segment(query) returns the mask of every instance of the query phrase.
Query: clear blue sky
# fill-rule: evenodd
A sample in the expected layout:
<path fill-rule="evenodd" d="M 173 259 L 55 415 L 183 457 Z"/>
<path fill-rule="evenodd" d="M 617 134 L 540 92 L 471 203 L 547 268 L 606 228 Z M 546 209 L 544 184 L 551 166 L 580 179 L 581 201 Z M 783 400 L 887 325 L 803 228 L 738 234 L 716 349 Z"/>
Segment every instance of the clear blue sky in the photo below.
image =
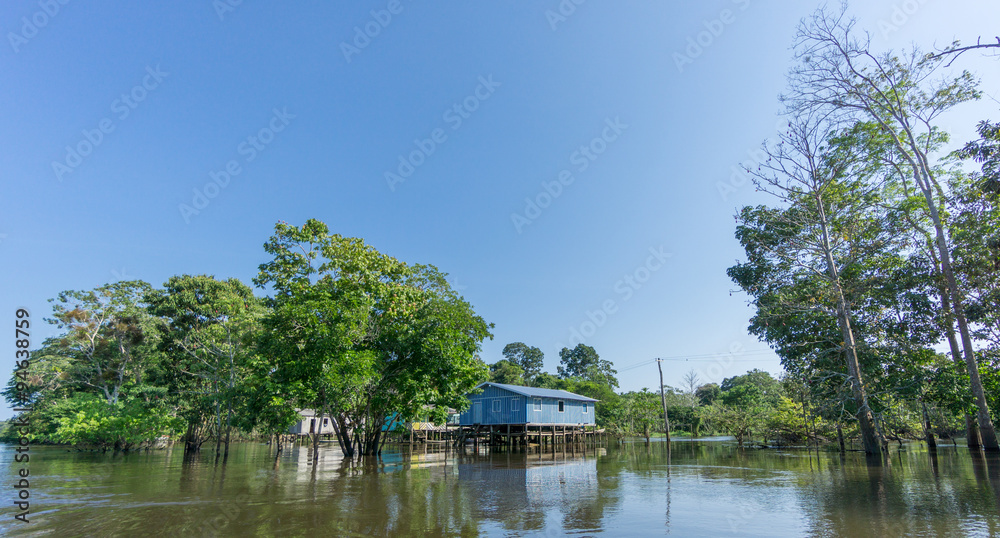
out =
<path fill-rule="evenodd" d="M 573 2 L 553 0 L 526 3 L 344 2 L 250 2 L 220 11 L 225 0 L 182 0 L 166 3 L 67 3 L 51 15 L 35 1 L 5 1 L 0 9 L 0 96 L 0 178 L 3 188 L 0 222 L 0 322 L 9 326 L 0 339 L 0 370 L 12 370 L 14 308 L 28 307 L 39 324 L 59 290 L 93 288 L 113 280 L 139 278 L 158 286 L 173 274 L 208 274 L 250 281 L 266 257 L 262 245 L 279 219 L 298 225 L 312 217 L 404 261 L 436 264 L 496 330 L 481 355 L 494 363 L 505 344 L 519 340 L 544 350 L 546 370 L 555 371 L 560 346 L 569 344 L 574 330 L 619 368 L 623 390 L 657 386 L 654 357 L 698 357 L 665 362 L 665 381 L 676 385 L 690 368 L 712 382 L 756 367 L 780 373 L 779 360 L 745 330 L 751 312 L 724 273 L 743 254 L 733 236 L 735 210 L 743 205 L 765 201 L 745 185 L 723 195 L 718 188 L 765 138 L 773 136 L 796 22 L 816 6 L 811 2 L 728 0 L 697 2 Z M 938 45 L 996 35 L 1000 6 L 995 1 L 857 1 L 853 11 L 878 48 Z M 1000 116 L 996 100 L 984 99 L 945 120 L 958 142 L 972 137 L 975 120 Z M 1000 63 L 969 53 L 959 63 L 983 76 L 983 90 L 995 98 L 1000 90 Z M 35 344 L 54 333 L 49 326 L 36 325 Z M 688 48 L 700 35 L 705 47 Z"/>

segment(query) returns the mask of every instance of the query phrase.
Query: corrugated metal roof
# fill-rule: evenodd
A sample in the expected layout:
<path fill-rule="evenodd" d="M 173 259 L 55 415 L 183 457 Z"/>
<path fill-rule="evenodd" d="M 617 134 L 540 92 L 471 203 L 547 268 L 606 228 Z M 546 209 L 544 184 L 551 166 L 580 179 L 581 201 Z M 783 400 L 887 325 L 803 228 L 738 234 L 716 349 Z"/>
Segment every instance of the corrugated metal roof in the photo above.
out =
<path fill-rule="evenodd" d="M 528 397 L 539 397 L 574 400 L 588 402 L 597 402 L 598 400 L 566 391 L 562 390 L 530 387 L 512 385 L 487 382 L 476 387 L 479 388 L 489 385 L 516 393 Z"/>

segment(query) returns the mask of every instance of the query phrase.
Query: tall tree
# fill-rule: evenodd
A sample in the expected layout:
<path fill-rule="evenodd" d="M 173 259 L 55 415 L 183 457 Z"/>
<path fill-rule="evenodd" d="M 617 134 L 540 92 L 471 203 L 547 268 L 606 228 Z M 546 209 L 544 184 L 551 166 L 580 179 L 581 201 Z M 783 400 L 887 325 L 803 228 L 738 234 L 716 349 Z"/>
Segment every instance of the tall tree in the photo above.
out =
<path fill-rule="evenodd" d="M 164 284 L 164 289 L 151 295 L 150 310 L 167 322 L 169 329 L 168 337 L 164 339 L 164 348 L 175 357 L 175 371 L 188 379 L 180 382 L 178 386 L 188 394 L 187 401 L 194 404 L 187 407 L 188 431 L 186 448 L 197 450 L 201 444 L 198 439 L 191 439 L 202 420 L 199 402 L 212 410 L 216 442 L 216 456 L 220 455 L 220 444 L 225 444 L 224 457 L 228 458 L 231 431 L 234 419 L 234 410 L 239 411 L 239 386 L 247 377 L 247 365 L 254 350 L 253 340 L 260 327 L 260 323 L 266 312 L 262 300 L 254 296 L 252 290 L 237 279 L 220 281 L 210 276 L 181 275 L 172 277 Z"/>
<path fill-rule="evenodd" d="M 915 48 L 904 54 L 871 52 L 870 39 L 856 35 L 853 20 L 846 17 L 846 5 L 837 13 L 829 13 L 823 7 L 799 26 L 795 47 L 799 64 L 791 73 L 791 91 L 784 99 L 793 109 L 815 111 L 824 114 L 839 114 L 878 125 L 905 167 L 898 178 L 903 187 L 915 189 L 923 199 L 924 209 L 931 224 L 941 272 L 960 338 L 971 390 L 977 406 L 979 425 L 985 449 L 993 451 L 1000 450 L 978 369 L 972 333 L 965 312 L 967 291 L 957 278 L 953 267 L 952 242 L 947 230 L 945 201 L 948 192 L 934 164 L 932 152 L 940 133 L 935 123 L 939 116 L 960 103 L 979 98 L 980 93 L 971 74 L 965 71 L 956 77 L 944 77 L 940 71 L 945 59 L 939 55 L 925 55 Z"/>
<path fill-rule="evenodd" d="M 558 375 L 562 378 L 578 377 L 584 380 L 600 383 L 613 388 L 618 388 L 618 382 L 615 371 L 611 362 L 600 358 L 595 349 L 584 344 L 578 344 L 574 349 L 564 348 L 560 351 L 560 364 L 557 368 Z"/>
<path fill-rule="evenodd" d="M 806 112 L 790 118 L 787 131 L 780 135 L 777 145 L 764 145 L 769 158 L 756 169 L 748 170 L 757 188 L 772 195 L 785 207 L 778 209 L 745 207 L 740 214 L 737 236 L 747 253 L 748 261 L 728 269 L 729 276 L 752 296 L 760 317 L 815 314 L 832 316 L 839 330 L 839 342 L 833 345 L 842 356 L 865 451 L 870 454 L 880 453 L 884 441 L 871 407 L 859 356 L 854 309 L 850 297 L 849 282 L 864 272 L 864 265 L 880 254 L 894 249 L 891 228 L 876 210 L 877 191 L 866 184 L 867 172 L 857 136 L 860 126 L 840 131 L 822 115 Z M 791 342 L 796 346 L 815 347 L 813 337 Z M 764 328 L 763 334 L 774 344 L 774 332 Z"/>
<path fill-rule="evenodd" d="M 536 347 L 528 346 L 521 342 L 514 342 L 506 345 L 502 352 L 507 361 L 520 367 L 523 371 L 523 378 L 525 382 L 531 384 L 536 377 L 542 372 L 544 355 L 542 351 Z"/>
<path fill-rule="evenodd" d="M 515 385 L 522 385 L 524 382 L 524 372 L 520 366 L 506 359 L 501 359 L 490 366 L 490 381 L 497 383 Z"/>
<path fill-rule="evenodd" d="M 260 341 L 262 355 L 272 359 L 273 378 L 287 386 L 301 407 L 310 407 L 331 418 L 342 450 L 346 456 L 378 454 L 384 441 L 382 432 L 390 415 L 398 413 L 408 420 L 430 406 L 435 418 L 442 419 L 447 407 L 461 409 L 469 404 L 463 395 L 487 377 L 487 367 L 475 357 L 484 338 L 491 337 L 489 324 L 474 314 L 470 305 L 452 291 L 444 275 L 431 266 L 410 266 L 383 254 L 358 239 L 331 234 L 324 223 L 311 219 L 300 228 L 279 222 L 265 249 L 274 259 L 262 265 L 255 284 L 274 287 L 273 311 L 264 321 L 265 330 Z M 313 435 L 314 459 L 318 458 L 318 435 Z"/>
<path fill-rule="evenodd" d="M 140 281 L 123 281 L 105 285 L 89 291 L 63 291 L 53 301 L 53 317 L 47 321 L 65 331 L 59 344 L 61 349 L 70 355 L 73 361 L 72 375 L 76 381 L 99 392 L 108 404 L 116 404 L 127 386 L 141 383 L 145 371 L 156 357 L 155 350 L 161 334 L 159 325 L 146 310 L 146 298 L 152 288 L 148 283 Z"/>

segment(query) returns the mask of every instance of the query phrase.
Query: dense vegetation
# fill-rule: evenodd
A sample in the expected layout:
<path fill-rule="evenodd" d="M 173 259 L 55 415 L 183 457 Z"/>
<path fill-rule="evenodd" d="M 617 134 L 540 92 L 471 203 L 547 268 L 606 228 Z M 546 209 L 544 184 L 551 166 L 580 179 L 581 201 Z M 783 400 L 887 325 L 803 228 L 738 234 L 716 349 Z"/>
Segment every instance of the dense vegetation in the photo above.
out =
<path fill-rule="evenodd" d="M 257 287 L 270 286 L 271 295 L 261 299 L 239 280 L 186 275 L 172 277 L 159 289 L 140 281 L 118 282 L 87 291 L 65 291 L 53 300 L 52 322 L 62 331 L 33 352 L 28 379 L 12 378 L 3 394 L 11 404 L 31 406 L 32 440 L 118 450 L 147 447 L 163 436 L 182 439 L 188 451 L 198 451 L 208 440 L 214 440 L 216 453 L 227 455 L 232 436 L 270 436 L 283 433 L 299 418 L 296 409 L 314 409 L 333 422 L 344 454 L 375 454 L 382 448 L 385 419 L 397 412 L 404 420 L 432 411 L 468 405 L 464 395 L 487 378 L 488 369 L 476 355 L 491 328 L 447 283 L 444 275 L 432 266 L 408 265 L 378 252 L 359 239 L 330 234 L 325 224 L 312 219 L 299 228 L 280 222 L 264 248 L 274 259 L 260 266 Z"/>
<path fill-rule="evenodd" d="M 946 411 L 963 415 L 969 446 L 1000 450 L 993 424 L 996 393 L 988 389 L 997 377 L 998 328 L 996 312 L 1000 255 L 1000 208 L 997 204 L 997 126 L 985 121 L 978 126 L 981 139 L 952 154 L 943 150 L 950 137 L 938 126 L 941 114 L 982 95 L 972 74 L 948 69 L 957 44 L 936 55 L 914 49 L 901 53 L 871 51 L 867 36 L 856 31 L 842 10 L 832 14 L 823 8 L 800 25 L 796 40 L 796 63 L 789 75 L 789 91 L 782 97 L 789 126 L 774 143 L 764 145 L 765 160 L 747 171 L 757 188 L 775 198 L 775 206 L 744 207 L 738 216 L 737 235 L 748 258 L 729 269 L 729 275 L 750 297 L 756 312 L 749 330 L 777 350 L 790 377 L 801 381 L 815 407 L 840 419 L 850 417 L 859 428 L 865 452 L 878 454 L 908 413 L 920 417 L 928 442 L 933 444 L 932 414 Z M 981 168 L 970 172 L 958 160 L 972 158 Z M 947 344 L 948 354 L 936 352 Z"/>

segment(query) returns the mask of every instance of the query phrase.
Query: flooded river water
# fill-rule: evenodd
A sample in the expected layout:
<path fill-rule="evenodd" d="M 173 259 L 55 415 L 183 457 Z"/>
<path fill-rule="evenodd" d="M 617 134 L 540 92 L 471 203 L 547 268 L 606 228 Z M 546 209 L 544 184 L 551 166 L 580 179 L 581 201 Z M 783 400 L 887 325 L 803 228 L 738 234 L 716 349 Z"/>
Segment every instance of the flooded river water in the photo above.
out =
<path fill-rule="evenodd" d="M 178 449 L 119 455 L 76 452 L 58 448 L 31 447 L 29 524 L 14 521 L 15 473 L 24 465 L 13 462 L 13 447 L 5 447 L 0 462 L 8 474 L 0 534 L 7 536 L 516 536 L 528 535 L 689 536 L 1000 536 L 1000 459 L 972 455 L 966 448 L 943 446 L 932 455 L 919 443 L 893 449 L 889 467 L 869 467 L 861 454 L 798 449 L 778 450 L 745 450 L 721 440 L 676 441 L 668 453 L 665 443 L 632 443 L 555 452 L 431 452 L 388 449 L 379 462 L 344 462 L 335 446 L 322 446 L 319 464 L 313 467 L 307 446 L 287 448 L 275 468 L 270 447 L 262 444 L 238 444 L 225 466 L 217 465 L 209 452 L 189 462 Z"/>

